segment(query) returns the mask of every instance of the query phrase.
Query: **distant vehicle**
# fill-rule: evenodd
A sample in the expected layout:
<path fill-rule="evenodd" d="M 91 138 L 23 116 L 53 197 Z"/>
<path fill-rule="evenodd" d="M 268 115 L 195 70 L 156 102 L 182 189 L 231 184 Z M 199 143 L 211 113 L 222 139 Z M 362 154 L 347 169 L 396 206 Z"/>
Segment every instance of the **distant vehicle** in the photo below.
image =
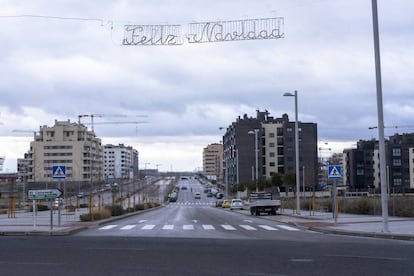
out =
<path fill-rule="evenodd" d="M 240 209 L 241 211 L 243 208 L 243 203 L 241 199 L 232 199 L 231 203 L 230 204 L 230 210 Z"/>
<path fill-rule="evenodd" d="M 182 186 L 181 189 L 182 190 L 187 190 L 187 187 L 186 186 Z"/>
<path fill-rule="evenodd" d="M 220 199 L 216 201 L 216 205 L 214 206 L 218 207 L 222 207 L 222 205 L 224 201 L 224 199 Z"/>
<path fill-rule="evenodd" d="M 60 207 L 59 206 L 63 204 L 63 199 L 61 198 L 56 198 L 53 203 L 53 209 L 56 210 Z"/>
<path fill-rule="evenodd" d="M 198 192 L 196 192 L 195 195 L 195 199 L 201 199 L 201 194 Z"/>
<path fill-rule="evenodd" d="M 210 192 L 208 192 L 207 195 L 207 197 L 213 197 L 213 194 Z"/>
<path fill-rule="evenodd" d="M 217 199 L 221 199 L 225 196 L 221 193 L 217 193 L 216 196 Z"/>
<path fill-rule="evenodd" d="M 230 207 L 231 201 L 229 200 L 224 200 L 222 204 L 222 208 L 229 208 Z"/>
<path fill-rule="evenodd" d="M 169 198 L 169 202 L 176 202 L 178 197 L 177 191 L 176 193 L 175 191 L 171 193 Z"/>
<path fill-rule="evenodd" d="M 276 213 L 281 204 L 279 199 L 275 200 L 272 196 L 272 193 L 268 192 L 255 192 L 250 194 L 249 202 L 251 215 L 255 215 L 258 216 L 263 212 L 267 213 L 270 215 L 276 215 Z"/>

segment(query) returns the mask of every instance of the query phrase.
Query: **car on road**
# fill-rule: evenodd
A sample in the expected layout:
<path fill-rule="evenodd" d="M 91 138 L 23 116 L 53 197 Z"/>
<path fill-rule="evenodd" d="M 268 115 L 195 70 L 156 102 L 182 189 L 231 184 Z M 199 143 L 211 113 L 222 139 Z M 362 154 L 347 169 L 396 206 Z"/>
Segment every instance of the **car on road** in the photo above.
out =
<path fill-rule="evenodd" d="M 222 208 L 229 208 L 230 207 L 231 201 L 229 200 L 224 200 L 222 204 Z"/>
<path fill-rule="evenodd" d="M 243 208 L 243 203 L 241 199 L 232 199 L 230 205 L 230 210 L 234 210 L 237 209 L 242 210 Z"/>
<path fill-rule="evenodd" d="M 183 186 L 182 185 L 181 190 L 187 190 L 187 186 Z"/>
<path fill-rule="evenodd" d="M 201 194 L 198 192 L 196 192 L 195 195 L 195 199 L 201 199 Z"/>
<path fill-rule="evenodd" d="M 216 205 L 214 206 L 218 207 L 222 207 L 222 205 L 224 201 L 224 199 L 220 199 L 216 201 Z"/>

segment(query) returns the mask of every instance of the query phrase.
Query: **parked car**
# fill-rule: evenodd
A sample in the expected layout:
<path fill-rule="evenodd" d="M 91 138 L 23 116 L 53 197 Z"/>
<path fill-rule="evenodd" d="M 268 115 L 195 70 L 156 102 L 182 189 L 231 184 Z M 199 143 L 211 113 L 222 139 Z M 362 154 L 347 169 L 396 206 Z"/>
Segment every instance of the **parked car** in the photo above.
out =
<path fill-rule="evenodd" d="M 198 192 L 196 192 L 195 195 L 195 199 L 201 199 L 201 194 Z"/>
<path fill-rule="evenodd" d="M 241 199 L 232 199 L 231 203 L 230 204 L 230 210 L 238 209 L 242 210 L 243 208 L 243 203 Z"/>
<path fill-rule="evenodd" d="M 217 199 L 221 199 L 225 196 L 221 193 L 217 193 L 216 196 Z"/>
<path fill-rule="evenodd" d="M 229 200 L 224 200 L 222 204 L 222 208 L 229 208 L 230 207 L 231 201 Z"/>

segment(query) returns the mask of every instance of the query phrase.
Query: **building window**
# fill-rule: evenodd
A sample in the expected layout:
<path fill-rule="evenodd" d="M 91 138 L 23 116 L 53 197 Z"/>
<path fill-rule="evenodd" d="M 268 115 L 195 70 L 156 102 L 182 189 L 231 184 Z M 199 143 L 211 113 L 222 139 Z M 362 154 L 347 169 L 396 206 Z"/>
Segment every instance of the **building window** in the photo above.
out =
<path fill-rule="evenodd" d="M 275 162 L 270 162 L 269 165 L 271 167 L 275 167 Z"/>
<path fill-rule="evenodd" d="M 393 166 L 401 166 L 401 159 L 393 159 Z"/>
<path fill-rule="evenodd" d="M 274 142 L 270 142 L 269 145 L 269 147 L 275 147 L 275 143 Z"/>
<path fill-rule="evenodd" d="M 402 179 L 400 178 L 394 178 L 393 181 L 393 186 L 401 186 L 402 183 Z"/>
<path fill-rule="evenodd" d="M 269 157 L 275 157 L 275 153 L 274 152 L 270 152 L 269 155 Z"/>
<path fill-rule="evenodd" d="M 401 156 L 401 149 L 399 148 L 394 148 L 392 149 L 393 153 L 392 151 L 393 156 Z"/>

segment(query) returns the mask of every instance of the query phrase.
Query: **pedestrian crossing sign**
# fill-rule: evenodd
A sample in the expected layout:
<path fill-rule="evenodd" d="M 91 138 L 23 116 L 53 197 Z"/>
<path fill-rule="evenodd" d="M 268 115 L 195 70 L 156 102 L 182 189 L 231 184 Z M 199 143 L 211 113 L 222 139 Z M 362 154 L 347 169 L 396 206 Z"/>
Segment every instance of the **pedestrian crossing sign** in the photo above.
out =
<path fill-rule="evenodd" d="M 328 178 L 333 179 L 343 178 L 342 177 L 342 170 L 340 165 L 329 165 L 328 168 Z"/>
<path fill-rule="evenodd" d="M 52 178 L 57 179 L 65 178 L 66 176 L 66 166 L 59 165 L 57 166 L 52 166 Z"/>

